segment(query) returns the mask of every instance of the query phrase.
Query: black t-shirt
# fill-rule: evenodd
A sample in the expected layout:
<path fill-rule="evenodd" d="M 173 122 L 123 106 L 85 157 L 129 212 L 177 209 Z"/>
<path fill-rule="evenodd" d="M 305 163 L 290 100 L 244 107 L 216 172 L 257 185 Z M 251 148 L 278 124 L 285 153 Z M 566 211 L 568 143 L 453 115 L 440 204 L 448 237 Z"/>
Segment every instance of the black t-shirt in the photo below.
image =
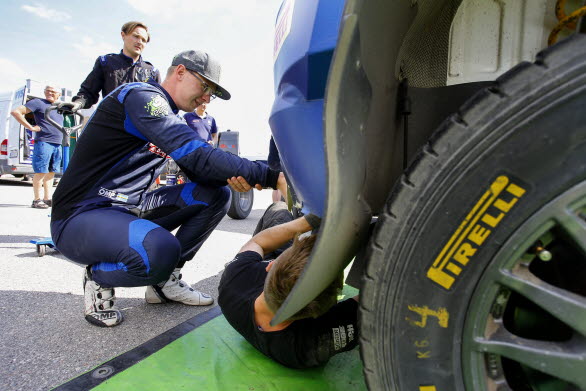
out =
<path fill-rule="evenodd" d="M 259 253 L 252 251 L 239 253 L 232 262 L 227 265 L 220 282 L 218 302 L 228 322 L 250 343 L 258 350 L 283 365 L 294 368 L 304 368 L 317 366 L 325 363 L 335 354 L 353 349 L 357 344 L 358 335 L 357 316 L 358 303 L 353 298 L 340 302 L 320 317 L 297 320 L 283 330 L 270 332 L 260 331 L 254 320 L 254 302 L 263 290 L 267 273 L 265 269 L 269 262 L 263 260 Z"/>

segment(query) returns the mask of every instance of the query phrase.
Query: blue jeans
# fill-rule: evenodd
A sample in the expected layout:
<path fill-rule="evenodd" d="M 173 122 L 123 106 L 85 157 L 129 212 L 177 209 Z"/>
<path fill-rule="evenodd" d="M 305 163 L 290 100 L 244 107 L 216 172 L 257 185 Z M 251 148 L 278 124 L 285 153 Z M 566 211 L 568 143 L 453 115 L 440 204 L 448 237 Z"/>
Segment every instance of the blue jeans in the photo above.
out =
<path fill-rule="evenodd" d="M 36 141 L 34 144 L 34 149 L 32 159 L 32 166 L 35 173 L 43 173 L 58 172 L 60 168 L 62 156 L 61 148 L 60 144 L 51 143 L 40 141 Z"/>

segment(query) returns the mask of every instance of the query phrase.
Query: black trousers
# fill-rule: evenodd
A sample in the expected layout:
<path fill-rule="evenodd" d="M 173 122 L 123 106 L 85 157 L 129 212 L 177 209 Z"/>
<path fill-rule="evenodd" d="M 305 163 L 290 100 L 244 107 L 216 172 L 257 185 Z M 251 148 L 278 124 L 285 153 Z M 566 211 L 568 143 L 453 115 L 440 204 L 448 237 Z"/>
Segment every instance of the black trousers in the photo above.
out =
<path fill-rule="evenodd" d="M 293 220 L 293 216 L 288 209 L 286 202 L 278 201 L 269 206 L 259 221 L 253 234 L 254 235 L 268 228 L 278 225 L 286 223 Z M 277 258 L 280 254 L 292 245 L 292 241 L 289 242 L 271 253 L 265 254 L 264 258 L 265 260 Z"/>

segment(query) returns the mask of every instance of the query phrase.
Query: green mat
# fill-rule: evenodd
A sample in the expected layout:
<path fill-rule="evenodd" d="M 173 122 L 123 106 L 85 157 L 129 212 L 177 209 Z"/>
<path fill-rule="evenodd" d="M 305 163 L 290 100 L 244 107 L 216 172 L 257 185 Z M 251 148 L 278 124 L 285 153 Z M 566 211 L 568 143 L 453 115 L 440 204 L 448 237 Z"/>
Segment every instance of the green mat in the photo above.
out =
<path fill-rule="evenodd" d="M 67 390 L 90 389 L 103 391 L 146 390 L 196 390 L 219 391 L 232 390 L 255 391 L 336 390 L 366 390 L 358 348 L 335 356 L 324 367 L 302 370 L 290 369 L 276 363 L 256 350 L 235 331 L 216 307 L 194 318 L 207 315 L 207 319 L 198 321 L 190 320 L 166 333 L 175 331 L 176 338 L 172 336 L 162 343 L 159 337 L 152 340 L 155 347 L 149 349 L 149 342 L 57 388 L 56 390 Z M 356 291 L 348 287 L 343 291 L 347 297 L 354 295 Z M 189 326 L 190 331 L 184 333 L 178 330 Z M 102 373 L 103 379 L 96 381 Z"/>
<path fill-rule="evenodd" d="M 223 316 L 219 316 L 125 371 L 104 382 L 93 390 L 159 390 L 168 389 L 171 384 L 173 390 L 191 390 L 195 389 L 208 390 L 331 390 L 366 389 L 362 376 L 362 367 L 357 349 L 335 356 L 325 367 L 307 370 L 292 370 L 277 364 L 260 353 L 234 331 Z"/>

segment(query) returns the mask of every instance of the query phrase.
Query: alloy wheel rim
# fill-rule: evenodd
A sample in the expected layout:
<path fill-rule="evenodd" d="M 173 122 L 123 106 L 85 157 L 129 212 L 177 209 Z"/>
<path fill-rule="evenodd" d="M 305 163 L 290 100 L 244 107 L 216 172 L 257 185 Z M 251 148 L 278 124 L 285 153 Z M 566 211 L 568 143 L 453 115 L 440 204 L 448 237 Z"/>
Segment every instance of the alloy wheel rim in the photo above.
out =
<path fill-rule="evenodd" d="M 535 213 L 519 227 L 501 248 L 487 268 L 471 299 L 465 321 L 462 351 L 462 365 L 466 390 L 483 391 L 493 390 L 530 391 L 577 390 L 586 389 L 586 182 L 582 182 L 563 193 Z"/>

